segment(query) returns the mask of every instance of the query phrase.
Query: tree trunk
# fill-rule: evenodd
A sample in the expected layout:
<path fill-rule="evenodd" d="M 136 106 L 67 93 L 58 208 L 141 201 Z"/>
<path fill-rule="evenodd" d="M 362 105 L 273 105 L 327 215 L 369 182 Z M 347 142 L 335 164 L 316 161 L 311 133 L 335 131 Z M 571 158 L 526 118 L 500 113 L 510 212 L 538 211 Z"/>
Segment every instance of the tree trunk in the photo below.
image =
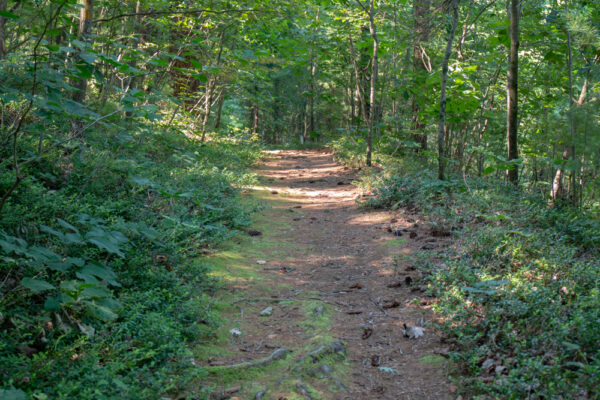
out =
<path fill-rule="evenodd" d="M 143 36 L 140 34 L 141 28 L 141 16 L 139 15 L 141 12 L 141 0 L 137 0 L 135 10 L 136 16 L 134 17 L 135 29 L 139 36 L 133 40 L 131 47 L 136 52 L 139 46 L 139 42 Z M 143 84 L 143 76 L 138 77 L 134 75 L 131 77 L 131 81 L 129 86 L 130 90 L 135 89 L 139 86 L 140 88 Z M 130 65 L 134 70 L 137 68 L 137 62 L 135 58 L 134 58 Z M 125 115 L 129 118 L 133 115 L 133 111 L 127 111 Z"/>
<path fill-rule="evenodd" d="M 219 101 L 218 99 L 217 113 L 214 129 L 216 131 L 219 129 L 221 122 L 223 104 L 225 99 L 226 91 L 225 87 L 223 87 L 220 94 Z"/>
<path fill-rule="evenodd" d="M 364 96 L 362 92 L 362 89 L 359 70 L 353 43 L 350 31 L 349 34 L 349 43 L 350 55 L 351 55 L 354 72 L 356 89 L 356 93 L 358 98 L 359 106 L 359 121 L 361 116 L 366 118 L 366 109 L 364 100 Z"/>
<path fill-rule="evenodd" d="M 202 127 L 201 142 L 205 141 L 206 134 L 206 130 L 210 114 L 213 97 L 214 88 L 215 88 L 217 80 L 216 76 L 211 75 L 207 83 L 207 87 L 206 91 L 204 108 L 203 113 Z M 215 62 L 215 66 L 219 66 L 221 59 L 225 37 L 226 28 L 223 29 L 220 35 L 219 48 Z"/>
<path fill-rule="evenodd" d="M 91 33 L 94 0 L 82 0 L 82 7 L 80 11 L 80 20 L 78 36 L 78 41 L 87 42 Z M 82 103 L 85 101 L 87 90 L 87 79 L 83 78 L 80 78 L 74 85 L 76 89 L 75 93 L 73 95 L 73 100 L 78 103 Z M 71 136 L 81 138 L 83 133 L 83 125 L 81 119 L 73 118 L 71 121 Z"/>
<path fill-rule="evenodd" d="M 2 16 L 0 16 L 0 60 L 4 59 L 7 53 L 6 40 L 5 28 L 6 18 Z M 0 11 L 7 11 L 7 0 L 0 0 Z"/>
<path fill-rule="evenodd" d="M 570 146 L 566 146 L 562 154 L 563 161 L 560 167 L 556 171 L 553 181 L 552 187 L 550 192 L 550 196 L 555 203 L 559 199 L 563 199 L 567 197 L 566 192 L 563 185 L 564 171 L 566 163 L 569 158 L 569 149 L 573 149 L 573 144 Z M 574 100 L 573 99 L 572 81 L 571 79 L 569 93 L 571 99 L 570 110 L 569 112 L 571 116 L 569 117 L 571 140 L 574 140 L 574 123 L 572 119 L 573 108 L 572 108 Z M 584 83 L 576 104 L 579 108 L 584 104 L 589 83 L 587 78 Z M 571 70 L 569 74 L 573 74 Z M 575 182 L 571 182 L 572 185 Z M 571 158 L 573 159 L 571 154 Z"/>
<path fill-rule="evenodd" d="M 447 41 L 442 68 L 442 77 L 440 101 L 440 109 L 438 131 L 438 179 L 443 180 L 445 179 L 445 163 L 444 138 L 446 115 L 446 92 L 448 69 L 449 60 L 452 52 L 452 45 L 456 30 L 458 19 L 458 0 L 453 0 L 451 5 L 452 11 L 452 23 L 450 32 Z"/>
<path fill-rule="evenodd" d="M 570 179 L 570 186 L 571 192 L 569 196 L 572 203 L 576 205 L 578 198 L 576 180 L 577 170 L 575 167 L 576 152 L 575 145 L 575 126 L 574 115 L 573 80 L 572 54 L 571 35 L 568 26 L 566 30 L 567 31 L 568 69 L 569 95 L 569 115 L 570 147 L 570 154 L 573 167 L 571 170 Z M 567 11 L 568 14 L 568 2 L 566 2 Z"/>
<path fill-rule="evenodd" d="M 511 161 L 519 158 L 518 149 L 518 60 L 519 38 L 519 0 L 509 0 L 510 38 L 509 65 L 507 77 L 507 151 L 508 155 L 507 159 Z M 513 165 L 508 169 L 507 174 L 508 181 L 516 185 L 518 181 L 518 165 Z"/>
<path fill-rule="evenodd" d="M 371 166 L 372 162 L 372 158 L 373 138 L 375 118 L 376 108 L 376 88 L 378 73 L 378 51 L 379 41 L 375 27 L 374 18 L 374 0 L 370 0 L 368 13 L 369 19 L 369 29 L 373 42 L 373 53 L 372 57 L 370 90 L 369 101 L 369 129 L 367 139 L 367 149 L 366 162 L 367 166 Z"/>
<path fill-rule="evenodd" d="M 310 72 L 309 89 L 310 93 L 309 100 L 309 125 L 308 132 L 311 138 L 312 138 L 316 131 L 315 126 L 315 117 L 314 113 L 316 92 L 315 87 L 315 82 L 317 66 L 316 58 L 315 53 L 315 37 L 318 30 L 318 26 L 315 26 L 312 39 L 311 37 L 310 64 Z M 318 24 L 320 11 L 320 8 L 318 8 L 316 16 L 315 23 Z"/>
<path fill-rule="evenodd" d="M 415 40 L 413 48 L 413 68 L 415 75 L 414 89 L 418 90 L 424 80 L 422 76 L 428 73 L 425 60 L 426 56 L 422 44 L 428 42 L 430 30 L 429 17 L 431 0 L 414 0 L 413 10 L 414 16 L 414 20 Z M 427 150 L 427 136 L 424 131 L 425 125 L 422 121 L 420 115 L 421 109 L 417 95 L 413 94 L 412 99 L 412 114 L 411 136 L 420 146 L 420 150 Z"/>

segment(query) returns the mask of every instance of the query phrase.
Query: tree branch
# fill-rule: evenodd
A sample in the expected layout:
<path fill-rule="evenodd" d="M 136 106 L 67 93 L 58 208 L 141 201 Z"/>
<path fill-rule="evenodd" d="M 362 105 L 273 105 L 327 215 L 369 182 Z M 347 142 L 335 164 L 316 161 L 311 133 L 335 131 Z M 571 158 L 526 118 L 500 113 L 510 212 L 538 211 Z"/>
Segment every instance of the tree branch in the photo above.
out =
<path fill-rule="evenodd" d="M 127 13 L 116 15 L 111 17 L 93 20 L 92 23 L 107 22 L 124 18 L 142 16 L 158 16 L 171 15 L 194 14 L 202 14 L 207 13 L 221 15 L 219 14 L 238 13 L 249 13 L 247 12 L 257 13 L 261 12 L 268 13 L 275 11 L 271 11 L 250 9 L 233 9 L 221 10 L 199 9 L 188 9 L 184 10 L 154 10 L 137 13 Z"/>

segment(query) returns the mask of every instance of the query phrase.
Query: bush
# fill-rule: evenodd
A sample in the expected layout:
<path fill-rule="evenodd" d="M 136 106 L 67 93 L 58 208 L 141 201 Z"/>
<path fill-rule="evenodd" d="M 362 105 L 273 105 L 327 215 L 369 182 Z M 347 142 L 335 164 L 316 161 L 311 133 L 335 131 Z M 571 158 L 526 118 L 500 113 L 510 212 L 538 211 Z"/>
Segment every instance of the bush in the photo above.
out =
<path fill-rule="evenodd" d="M 598 287 L 600 280 L 600 221 L 589 211 L 551 207 L 538 194 L 529 194 L 504 184 L 495 185 L 476 179 L 453 179 L 441 182 L 427 172 L 394 170 L 388 170 L 374 184 L 373 197 L 363 203 L 370 207 L 403 207 L 423 214 L 431 225 L 442 225 L 456 233 L 456 243 L 435 253 L 428 264 L 421 266 L 428 274 L 432 290 L 439 298 L 434 310 L 446 321 L 439 326 L 455 344 L 454 360 L 463 366 L 462 387 L 470 395 L 487 394 L 497 398 L 575 398 L 583 395 L 593 399 L 600 395 L 600 299 Z"/>
<path fill-rule="evenodd" d="M 212 336 L 218 325 L 218 317 L 212 308 L 210 295 L 218 283 L 208 275 L 209 269 L 194 258 L 204 249 L 217 245 L 248 224 L 253 208 L 240 203 L 238 188 L 255 182 L 247 167 L 260 158 L 260 148 L 249 140 L 224 138 L 202 145 L 177 131 L 142 124 L 127 131 L 91 133 L 86 139 L 86 147 L 56 151 L 28 169 L 27 178 L 13 195 L 0 220 L 0 374 L 0 386 L 16 395 L 33 394 L 36 398 L 125 399 L 150 398 L 197 391 L 197 380 L 205 372 L 193 362 L 191 349 L 195 342 Z M 12 181 L 4 173 L 1 184 L 5 186 Z"/>

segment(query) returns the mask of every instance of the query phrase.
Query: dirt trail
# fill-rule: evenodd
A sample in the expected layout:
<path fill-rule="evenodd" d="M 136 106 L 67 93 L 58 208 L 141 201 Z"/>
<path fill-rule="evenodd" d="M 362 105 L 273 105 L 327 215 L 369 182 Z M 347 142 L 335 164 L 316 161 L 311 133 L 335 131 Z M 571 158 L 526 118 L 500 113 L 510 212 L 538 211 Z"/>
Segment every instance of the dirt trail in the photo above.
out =
<path fill-rule="evenodd" d="M 455 397 L 447 378 L 447 364 L 443 356 L 446 350 L 435 330 L 425 325 L 425 335 L 417 340 L 403 337 L 403 324 L 420 325 L 432 321 L 431 305 L 434 300 L 426 295 L 413 257 L 421 248 L 442 245 L 443 239 L 433 237 L 416 217 L 385 211 L 371 211 L 358 208 L 356 201 L 360 194 L 351 183 L 356 177 L 352 171 L 335 163 L 331 154 L 323 150 L 271 151 L 269 157 L 258 169 L 265 187 L 277 201 L 276 205 L 292 227 L 286 231 L 286 239 L 295 243 L 294 250 L 286 250 L 259 267 L 271 287 L 281 287 L 273 297 L 294 299 L 304 296 L 329 308 L 330 324 L 325 330 L 331 337 L 342 341 L 347 347 L 345 390 L 324 390 L 327 399 L 449 399 Z M 267 320 L 259 318 L 245 322 L 253 325 L 244 352 L 244 359 L 264 357 L 269 351 L 260 345 L 269 341 L 293 350 L 303 347 L 302 341 L 311 337 L 302 334 L 295 323 L 301 317 L 299 309 L 288 308 L 286 312 L 274 312 Z M 248 287 L 245 296 L 260 296 L 260 292 Z M 288 398 L 271 393 L 265 399 Z M 256 301 L 259 309 L 273 303 Z"/>

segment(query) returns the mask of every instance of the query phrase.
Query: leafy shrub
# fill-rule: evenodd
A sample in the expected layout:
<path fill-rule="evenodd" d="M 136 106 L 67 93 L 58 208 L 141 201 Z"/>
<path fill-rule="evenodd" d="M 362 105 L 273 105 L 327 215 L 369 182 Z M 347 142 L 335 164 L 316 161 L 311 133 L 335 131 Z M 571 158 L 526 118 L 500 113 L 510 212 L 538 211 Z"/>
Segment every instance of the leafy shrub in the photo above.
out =
<path fill-rule="evenodd" d="M 389 169 L 374 183 L 373 196 L 363 203 L 370 207 L 403 207 L 422 213 L 431 225 L 442 224 L 458 232 L 455 246 L 438 251 L 428 264 L 422 265 L 439 300 L 434 308 L 446 321 L 439 326 L 456 345 L 452 358 L 464 367 L 462 382 L 465 392 L 473 395 L 485 393 L 496 398 L 575 398 L 582 395 L 592 398 L 599 396 L 600 370 L 600 300 L 598 286 L 600 279 L 600 222 L 592 212 L 550 206 L 537 194 L 530 194 L 502 184 L 493 185 L 481 180 L 452 179 L 441 183 L 430 174 L 414 170 Z M 481 367 L 487 359 L 502 367 L 496 371 Z"/>
<path fill-rule="evenodd" d="M 124 399 L 157 398 L 163 395 L 176 395 L 197 390 L 197 380 L 205 372 L 193 362 L 191 349 L 196 341 L 211 337 L 218 324 L 218 317 L 212 309 L 210 295 L 218 283 L 208 275 L 209 267 L 194 259 L 200 251 L 226 240 L 238 229 L 247 225 L 253 208 L 240 203 L 238 187 L 254 183 L 254 177 L 246 170 L 261 157 L 258 145 L 240 138 L 215 141 L 201 145 L 178 131 L 140 124 L 128 131 L 88 133 L 85 147 L 54 152 L 37 165 L 30 165 L 26 179 L 11 198 L 0 219 L 0 377 L 0 387 L 19 397 L 25 393 L 38 398 Z"/>

